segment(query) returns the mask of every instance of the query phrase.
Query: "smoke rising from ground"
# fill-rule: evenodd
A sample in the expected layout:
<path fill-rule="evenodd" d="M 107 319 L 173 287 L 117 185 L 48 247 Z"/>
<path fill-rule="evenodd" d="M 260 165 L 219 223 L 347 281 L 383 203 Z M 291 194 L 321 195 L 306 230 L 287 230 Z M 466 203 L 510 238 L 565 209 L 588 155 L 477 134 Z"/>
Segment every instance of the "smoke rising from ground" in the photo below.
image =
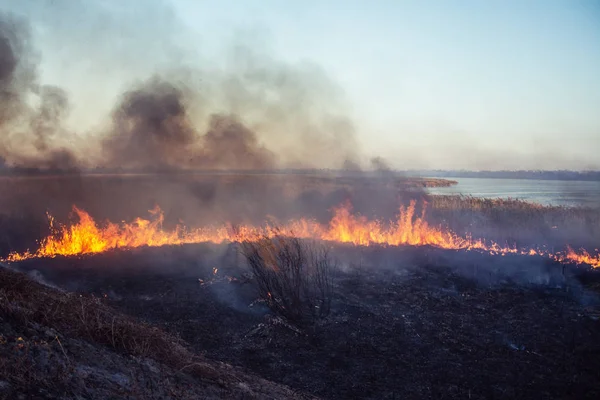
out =
<path fill-rule="evenodd" d="M 174 21 L 154 27 L 165 36 L 161 46 L 153 47 L 158 34 L 147 36 L 135 31 L 138 21 L 116 9 L 102 9 L 99 32 L 106 28 L 106 34 L 92 36 L 81 31 L 82 26 L 74 25 L 70 40 L 66 32 L 54 38 L 60 20 L 67 27 L 76 20 L 53 8 L 45 11 L 57 21 L 40 23 L 32 2 L 23 2 L 21 14 L 34 15 L 28 20 L 5 13 L 0 15 L 0 54 L 2 77 L 2 135 L 0 139 L 0 158 L 7 167 L 72 170 L 101 169 L 143 171 L 201 169 L 261 170 L 288 167 L 351 167 L 356 170 L 361 168 L 361 155 L 350 110 L 345 103 L 343 91 L 318 66 L 307 64 L 287 64 L 272 57 L 267 47 L 250 35 L 225 51 L 224 57 L 194 64 L 175 56 L 170 63 L 164 61 L 177 52 L 170 44 L 170 32 L 176 29 Z M 190 226 L 217 223 L 263 222 L 268 216 L 280 219 L 314 216 L 324 221 L 330 217 L 332 207 L 350 198 L 358 211 L 375 213 L 385 205 L 397 209 L 398 189 L 381 187 L 375 203 L 372 198 L 373 185 L 352 189 L 353 183 L 320 182 L 320 177 L 269 176 L 252 178 L 241 174 L 223 177 L 193 178 L 182 175 L 157 175 L 132 179 L 112 176 L 92 177 L 77 174 L 52 179 L 40 178 L 18 181 L 4 180 L 2 184 L 11 195 L 0 197 L 5 219 L 0 219 L 7 238 L 0 237 L 0 250 L 26 244 L 28 248 L 34 245 L 28 238 L 45 236 L 47 210 L 60 221 L 66 221 L 73 204 L 83 208 L 96 218 L 120 221 L 146 215 L 157 204 L 164 210 L 166 225 L 183 221 Z M 122 71 L 125 78 L 109 107 L 96 109 L 96 102 L 84 103 L 67 88 L 42 84 L 47 57 L 62 60 L 67 64 L 85 61 L 93 71 L 104 68 L 111 78 Z M 77 109 L 93 114 L 101 114 L 100 123 L 81 128 L 70 119 Z M 106 83 L 94 72 L 83 84 L 102 96 Z M 84 20 L 91 18 L 88 11 L 76 9 Z M 129 50 L 146 63 L 126 57 Z M 40 37 L 38 30 L 45 29 L 50 39 Z M 146 43 L 155 54 L 143 54 Z M 99 2 L 89 1 L 85 5 L 98 8 Z M 35 38 L 45 40 L 38 51 Z M 385 163 L 379 159 L 375 166 L 385 169 Z M 140 70 L 136 63 L 153 65 Z M 77 37 L 87 40 L 83 49 Z M 150 9 L 157 3 L 148 1 Z M 131 70 L 140 71 L 135 78 Z M 122 40 L 123 30 L 129 35 Z M 104 42 L 114 43 L 114 49 Z"/>
<path fill-rule="evenodd" d="M 159 78 L 153 78 L 139 87 L 125 93 L 121 102 L 113 113 L 113 127 L 103 142 L 104 155 L 109 165 L 117 165 L 124 168 L 145 169 L 155 167 L 161 169 L 186 168 L 205 168 L 262 169 L 275 167 L 275 155 L 259 143 L 256 134 L 245 126 L 234 115 L 211 115 L 208 128 L 205 134 L 201 135 L 191 121 L 183 91 L 170 83 Z"/>
<path fill-rule="evenodd" d="M 0 84 L 2 109 L 0 116 L 0 164 L 24 168 L 55 169 L 85 169 L 102 168 L 127 170 L 234 169 L 312 168 L 317 167 L 341 168 L 346 163 L 358 164 L 361 157 L 356 140 L 354 123 L 343 103 L 343 93 L 319 68 L 308 65 L 288 65 L 273 59 L 261 49 L 252 49 L 252 43 L 236 44 L 221 66 L 179 65 L 177 58 L 167 68 L 164 63 L 156 66 L 156 72 L 128 85 L 117 98 L 111 112 L 103 118 L 105 122 L 91 131 L 79 131 L 66 123 L 73 104 L 66 89 L 41 83 L 39 71 L 44 57 L 35 47 L 35 27 L 25 19 L 3 12 L 0 16 Z M 92 50 L 80 55 L 93 64 L 96 58 Z M 136 21 L 114 17 L 125 28 Z M 106 67 L 118 70 L 122 64 L 116 62 Z M 91 78 L 87 85 L 95 85 Z M 109 33 L 106 40 L 114 39 Z"/>
<path fill-rule="evenodd" d="M 25 20 L 0 12 L 0 161 L 16 165 L 32 167 L 71 169 L 79 163 L 69 148 L 61 146 L 60 141 L 68 138 L 68 133 L 62 130 L 62 121 L 68 111 L 69 104 L 66 94 L 61 88 L 40 84 L 38 77 L 37 56 L 31 45 L 31 33 Z"/>

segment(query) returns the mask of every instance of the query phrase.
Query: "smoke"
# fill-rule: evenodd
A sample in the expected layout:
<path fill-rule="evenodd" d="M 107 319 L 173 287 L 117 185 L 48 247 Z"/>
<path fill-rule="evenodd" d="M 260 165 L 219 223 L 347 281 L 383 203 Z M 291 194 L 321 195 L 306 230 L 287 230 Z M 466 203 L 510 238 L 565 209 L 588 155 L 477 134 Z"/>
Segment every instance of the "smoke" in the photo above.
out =
<path fill-rule="evenodd" d="M 121 101 L 113 113 L 113 128 L 103 142 L 103 149 L 108 165 L 131 169 L 218 168 L 249 169 L 261 169 L 272 168 L 275 164 L 275 155 L 260 144 L 255 133 L 249 129 L 234 115 L 220 115 L 214 114 L 210 116 L 208 129 L 204 134 L 200 134 L 192 123 L 188 110 L 188 102 L 182 89 L 158 77 L 154 77 L 139 87 L 124 93 Z"/>
<path fill-rule="evenodd" d="M 46 236 L 46 210 L 60 221 L 66 221 L 73 204 L 84 209 L 100 220 L 120 221 L 146 215 L 157 204 L 165 211 L 165 225 L 183 222 L 192 227 L 212 223 L 264 222 L 267 216 L 282 220 L 304 216 L 328 220 L 332 207 L 350 198 L 357 212 L 377 213 L 376 208 L 398 203 L 398 189 L 379 182 L 353 188 L 355 181 L 337 182 L 334 177 L 235 175 L 205 179 L 178 174 L 131 178 L 124 176 L 83 177 L 79 172 L 89 170 L 127 171 L 236 170 L 267 170 L 281 168 L 339 168 L 345 166 L 360 171 L 364 155 L 357 143 L 353 114 L 343 91 L 320 66 L 309 63 L 288 63 L 274 57 L 269 45 L 251 32 L 207 59 L 197 57 L 177 40 L 186 34 L 184 27 L 161 1 L 148 1 L 142 9 L 111 1 L 72 2 L 68 1 L 0 2 L 0 7 L 14 12 L 0 14 L 0 166 L 4 174 L 12 168 L 74 170 L 79 174 L 52 179 L 39 178 L 13 182 L 7 179 L 1 183 L 12 195 L 0 197 L 6 238 L 0 238 L 0 250 L 32 245 L 27 233 L 34 232 L 37 238 Z M 380 189 L 376 202 L 372 191 Z M 157 23 L 146 29 L 148 20 Z"/>
<path fill-rule="evenodd" d="M 31 45 L 31 33 L 25 20 L 0 12 L 0 131 L 0 159 L 3 164 L 33 167 L 71 169 L 79 163 L 70 149 L 61 146 L 57 136 L 64 140 L 68 134 L 62 130 L 62 122 L 68 111 L 68 101 L 66 93 L 59 88 L 38 83 L 37 56 Z"/>
<path fill-rule="evenodd" d="M 103 112 L 72 101 L 66 88 L 41 84 L 39 71 L 45 60 L 34 46 L 37 31 L 25 19 L 6 13 L 0 14 L 0 129 L 0 165 L 24 168 L 72 170 L 94 168 L 128 170 L 229 169 L 317 168 L 340 168 L 347 164 L 359 165 L 361 156 L 356 139 L 356 130 L 342 91 L 319 67 L 308 64 L 288 64 L 270 56 L 267 44 L 251 38 L 238 41 L 220 57 L 207 63 L 190 64 L 191 57 L 177 57 L 168 63 L 169 56 L 183 51 L 172 38 L 177 24 L 176 16 L 171 15 L 170 23 L 156 28 L 164 31 L 164 40 L 156 58 L 160 63 L 148 58 L 150 75 L 136 82 L 130 80 L 130 71 L 123 67 L 123 55 L 129 47 L 136 54 L 152 40 L 136 32 L 135 21 L 126 7 L 109 7 L 91 2 L 103 16 L 102 20 L 109 30 L 130 32 L 137 39 L 118 43 L 111 58 L 105 40 L 118 39 L 110 32 L 96 37 L 85 53 L 77 54 L 78 58 L 87 60 L 97 68 L 123 69 L 122 90 L 111 109 L 94 128 L 87 131 L 68 124 L 72 109 L 98 114 Z M 61 42 L 45 41 L 44 54 L 56 58 L 53 52 L 60 50 L 69 58 L 71 42 L 76 41 L 78 25 L 73 24 L 73 38 Z M 21 12 L 39 16 L 31 21 L 52 35 L 58 24 L 42 20 L 31 3 Z M 45 4 L 51 17 L 69 19 L 68 12 Z M 48 48 L 48 43 L 68 49 Z M 97 85 L 91 76 L 86 85 Z M 99 81 L 97 91 L 103 90 Z"/>
<path fill-rule="evenodd" d="M 360 159 L 353 121 L 345 113 L 335 87 L 323 72 L 312 66 L 293 66 L 273 60 L 247 47 L 242 53 L 236 46 L 234 60 L 217 70 L 195 69 L 191 75 L 175 72 L 155 76 L 124 93 L 113 111 L 111 128 L 102 141 L 104 150 L 103 157 L 99 163 L 122 168 L 211 169 L 335 168 Z"/>

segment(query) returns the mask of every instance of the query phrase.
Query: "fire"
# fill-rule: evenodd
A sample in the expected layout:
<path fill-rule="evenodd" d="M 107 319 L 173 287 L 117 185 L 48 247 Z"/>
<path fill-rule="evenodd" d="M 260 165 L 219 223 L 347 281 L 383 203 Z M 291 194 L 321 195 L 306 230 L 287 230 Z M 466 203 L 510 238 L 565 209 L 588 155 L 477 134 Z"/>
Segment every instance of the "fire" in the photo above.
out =
<path fill-rule="evenodd" d="M 279 227 L 242 225 L 237 227 L 227 226 L 213 226 L 194 229 L 188 229 L 181 224 L 171 231 L 163 229 L 164 215 L 158 207 L 150 211 L 153 218 L 148 220 L 139 218 L 130 223 L 117 224 L 108 222 L 101 226 L 86 212 L 76 207 L 72 208 L 79 221 L 69 226 L 58 226 L 53 218 L 49 217 L 51 234 L 40 242 L 40 246 L 35 252 L 11 253 L 4 261 L 14 262 L 32 258 L 71 256 L 104 252 L 113 249 L 122 249 L 146 246 L 151 247 L 209 242 L 216 243 L 253 241 L 265 236 L 270 237 L 277 235 L 293 235 L 297 237 L 364 246 L 375 245 L 398 246 L 406 245 L 415 246 L 427 245 L 444 249 L 471 250 L 500 255 L 514 254 L 545 257 L 563 263 L 587 264 L 596 267 L 600 267 L 600 254 L 593 255 L 583 249 L 576 251 L 570 248 L 563 252 L 553 253 L 543 249 L 532 248 L 520 249 L 469 237 L 463 237 L 439 226 L 430 226 L 425 219 L 425 206 L 421 213 L 416 215 L 415 202 L 411 202 L 407 207 L 401 206 L 396 220 L 388 223 L 353 214 L 349 202 L 337 207 L 329 224 L 322 225 L 313 220 L 303 219 L 292 221 Z"/>
<path fill-rule="evenodd" d="M 594 256 L 589 253 L 584 249 L 581 249 L 579 253 L 572 249 L 573 248 L 568 248 L 567 253 L 563 256 L 562 254 L 555 258 L 556 260 L 562 262 L 573 262 L 577 264 L 588 264 L 595 267 L 600 267 L 600 255 L 598 254 Z M 598 249 L 595 250 L 598 252 Z"/>
<path fill-rule="evenodd" d="M 403 245 L 419 246 L 426 245 L 449 249 L 463 249 L 478 245 L 478 243 L 459 237 L 450 231 L 446 231 L 438 227 L 431 227 L 425 220 L 425 207 L 420 217 L 415 217 L 415 204 L 413 200 L 408 207 L 401 206 L 396 221 L 386 224 L 376 220 L 369 220 L 363 216 L 356 216 L 351 213 L 351 207 L 348 203 L 334 210 L 334 215 L 327 229 L 323 230 L 320 239 L 337 242 L 367 246 L 372 244 L 398 246 Z"/>

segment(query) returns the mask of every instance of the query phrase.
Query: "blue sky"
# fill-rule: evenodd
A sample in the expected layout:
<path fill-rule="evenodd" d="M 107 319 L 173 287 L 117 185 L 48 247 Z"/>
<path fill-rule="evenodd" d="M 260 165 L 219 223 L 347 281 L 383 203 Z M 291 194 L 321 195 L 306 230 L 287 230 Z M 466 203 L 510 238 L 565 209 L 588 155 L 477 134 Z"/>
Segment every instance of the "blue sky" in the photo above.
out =
<path fill-rule="evenodd" d="M 600 168 L 600 47 L 600 2 L 579 0 L 471 1 L 464 0 L 384 1 L 333 0 L 325 1 L 227 0 L 215 1 L 173 0 L 165 1 L 132 1 L 119 7 L 121 19 L 111 19 L 115 26 L 126 27 L 127 34 L 146 45 L 139 55 L 126 46 L 122 52 L 132 57 L 121 69 L 87 65 L 81 60 L 65 66 L 64 51 L 83 52 L 95 41 L 101 41 L 107 24 L 90 24 L 101 9 L 122 2 L 96 1 L 97 8 L 82 16 L 86 1 L 61 2 L 54 20 L 37 6 L 45 0 L 24 2 L 32 6 L 16 6 L 9 0 L 0 2 L 1 6 L 23 12 L 47 28 L 40 36 L 45 79 L 68 86 L 74 97 L 88 105 L 85 109 L 74 106 L 75 121 L 93 120 L 91 108 L 105 111 L 119 89 L 132 80 L 175 59 L 193 66 L 195 61 L 211 64 L 231 42 L 246 38 L 275 58 L 291 63 L 308 62 L 319 65 L 344 92 L 349 116 L 355 121 L 358 141 L 366 153 L 381 155 L 398 168 L 574 168 Z M 113 52 L 107 59 L 114 59 L 114 48 L 97 46 L 97 53 Z M 178 43 L 175 54 L 160 32 L 169 32 L 168 43 Z M 64 45 L 85 37 L 89 40 L 78 47 Z M 88 79 L 91 75 L 100 84 L 91 91 Z M 67 48 L 62 52 L 48 49 Z"/>

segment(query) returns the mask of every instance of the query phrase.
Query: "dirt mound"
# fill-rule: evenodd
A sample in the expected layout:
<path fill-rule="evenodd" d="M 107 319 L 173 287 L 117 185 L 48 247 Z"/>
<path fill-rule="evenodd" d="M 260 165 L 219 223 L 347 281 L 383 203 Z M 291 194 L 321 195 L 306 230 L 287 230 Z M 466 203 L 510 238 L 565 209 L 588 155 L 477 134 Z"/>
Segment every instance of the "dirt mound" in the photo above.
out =
<path fill-rule="evenodd" d="M 213 399 L 230 398 L 275 399 L 307 399 L 285 387 L 245 373 L 224 363 L 210 361 L 191 352 L 185 342 L 159 329 L 113 310 L 96 297 L 64 292 L 35 282 L 23 274 L 0 267 L 0 386 L 0 398 L 47 398 L 74 399 L 78 398 L 101 399 L 119 397 L 147 399 L 177 398 L 182 399 Z"/>

